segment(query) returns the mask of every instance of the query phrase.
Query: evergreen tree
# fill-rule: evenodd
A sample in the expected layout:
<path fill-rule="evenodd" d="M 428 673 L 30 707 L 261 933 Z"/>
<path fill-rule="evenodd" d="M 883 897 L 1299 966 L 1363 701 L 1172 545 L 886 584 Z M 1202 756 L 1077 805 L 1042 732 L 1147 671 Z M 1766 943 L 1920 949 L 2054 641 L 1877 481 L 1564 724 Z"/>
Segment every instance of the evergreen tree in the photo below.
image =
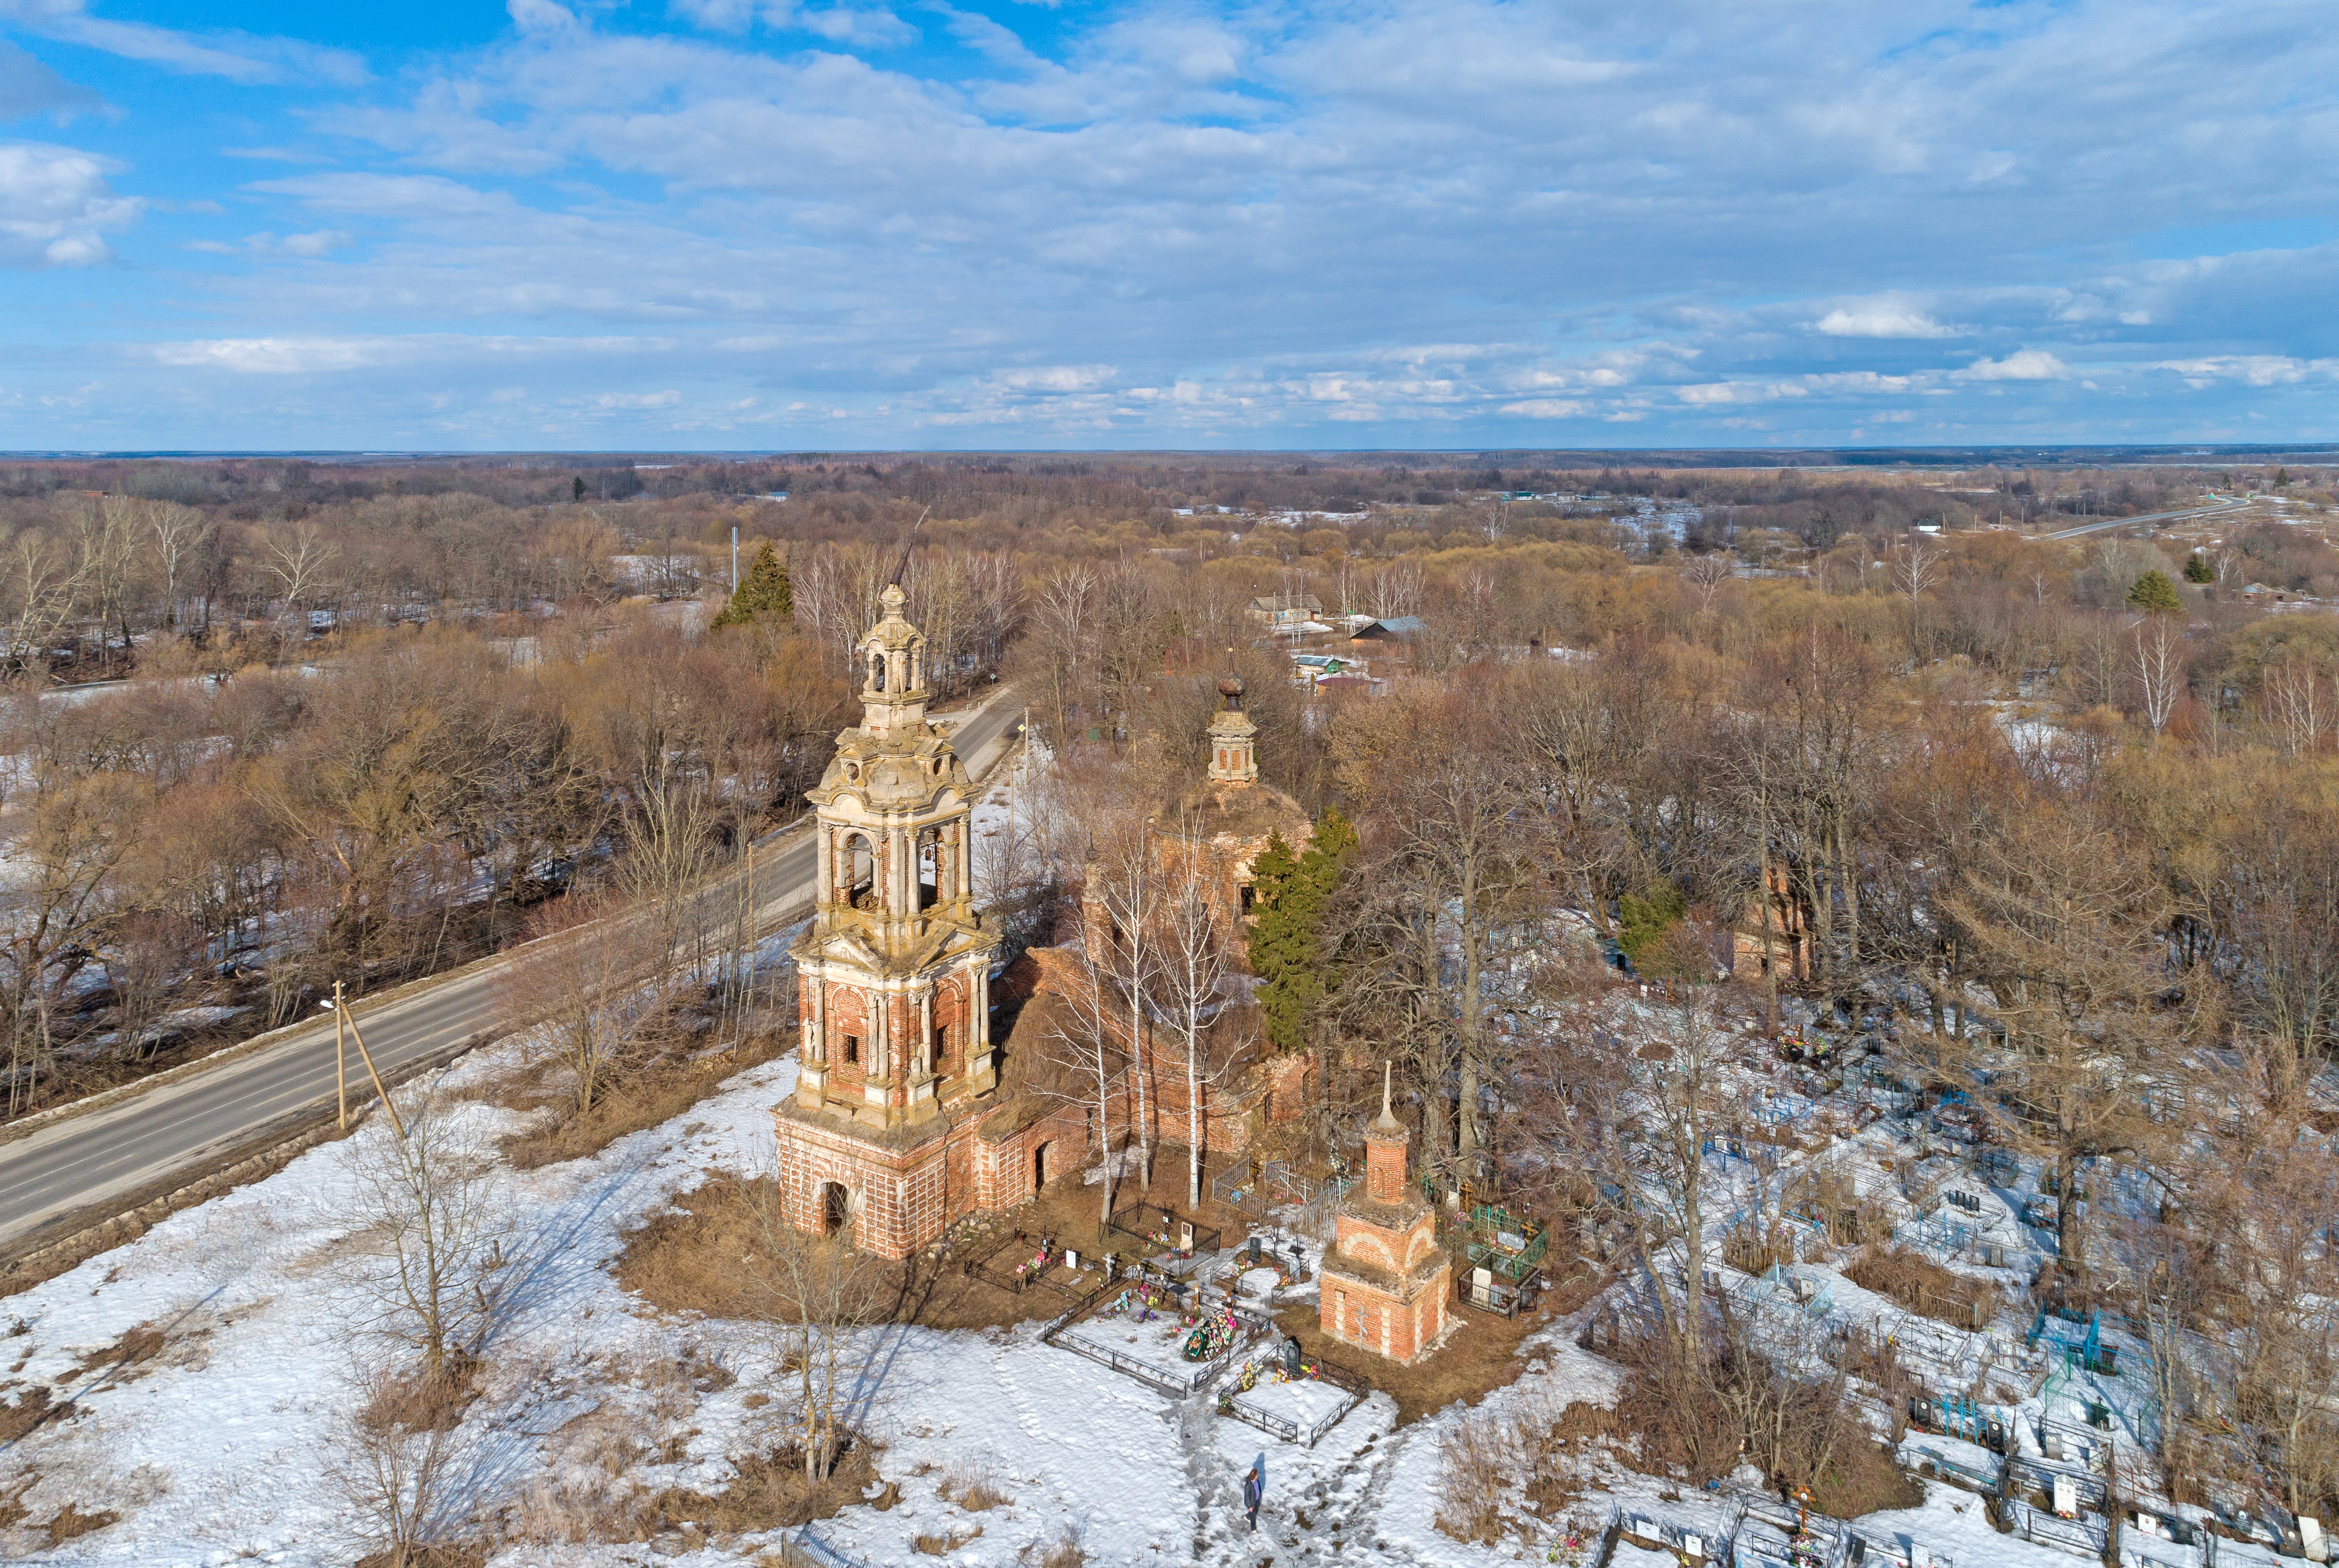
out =
<path fill-rule="evenodd" d="M 1679 888 L 1670 883 L 1661 883 L 1643 896 L 1626 894 L 1620 900 L 1622 918 L 1617 940 L 1618 945 L 1637 971 L 1642 969 L 1644 955 L 1651 954 L 1662 937 L 1686 914 L 1686 898 Z"/>
<path fill-rule="evenodd" d="M 2216 581 L 2216 571 L 2202 553 L 2196 550 L 2190 555 L 2183 568 L 2183 576 L 2186 581 L 2196 584 L 2207 584 Z"/>
<path fill-rule="evenodd" d="M 1270 1044 L 1279 1051 L 1297 1050 L 1305 1045 L 1307 1024 L 1327 991 L 1327 974 L 1321 932 L 1326 909 L 1343 879 L 1358 841 L 1352 824 L 1334 807 L 1318 817 L 1311 847 L 1296 859 L 1279 835 L 1274 833 L 1254 866 L 1254 920 L 1249 946 L 1251 966 L 1262 981 L 1258 992 Z"/>
<path fill-rule="evenodd" d="M 2127 601 L 2130 606 L 2147 613 L 2173 612 L 2180 608 L 2180 600 L 2176 587 L 2166 574 L 2156 568 L 2140 576 L 2127 591 Z"/>
<path fill-rule="evenodd" d="M 763 544 L 749 570 L 723 611 L 715 617 L 710 629 L 752 625 L 765 621 L 783 626 L 793 620 L 793 599 L 791 580 L 771 541 Z"/>

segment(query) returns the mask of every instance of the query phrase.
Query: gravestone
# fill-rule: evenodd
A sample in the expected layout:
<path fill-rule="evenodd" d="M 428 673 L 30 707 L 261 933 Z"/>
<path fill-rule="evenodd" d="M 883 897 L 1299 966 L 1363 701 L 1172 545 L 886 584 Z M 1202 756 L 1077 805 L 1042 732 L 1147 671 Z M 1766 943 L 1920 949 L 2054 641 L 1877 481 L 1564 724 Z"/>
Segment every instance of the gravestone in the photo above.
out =
<path fill-rule="evenodd" d="M 1287 1336 L 1282 1348 L 1283 1367 L 1287 1375 L 1295 1377 L 1300 1375 L 1303 1363 L 1303 1353 L 1300 1344 L 1295 1336 Z"/>

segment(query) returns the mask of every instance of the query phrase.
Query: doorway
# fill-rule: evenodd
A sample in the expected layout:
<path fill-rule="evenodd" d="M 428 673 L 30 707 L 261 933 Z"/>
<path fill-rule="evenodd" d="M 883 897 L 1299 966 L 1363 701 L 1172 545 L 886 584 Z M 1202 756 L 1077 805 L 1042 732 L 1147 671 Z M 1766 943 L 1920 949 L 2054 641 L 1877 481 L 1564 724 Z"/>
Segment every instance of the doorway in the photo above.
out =
<path fill-rule="evenodd" d="M 837 1182 L 823 1183 L 818 1193 L 819 1228 L 822 1235 L 837 1235 L 844 1232 L 850 1224 L 851 1199 L 847 1189 Z"/>

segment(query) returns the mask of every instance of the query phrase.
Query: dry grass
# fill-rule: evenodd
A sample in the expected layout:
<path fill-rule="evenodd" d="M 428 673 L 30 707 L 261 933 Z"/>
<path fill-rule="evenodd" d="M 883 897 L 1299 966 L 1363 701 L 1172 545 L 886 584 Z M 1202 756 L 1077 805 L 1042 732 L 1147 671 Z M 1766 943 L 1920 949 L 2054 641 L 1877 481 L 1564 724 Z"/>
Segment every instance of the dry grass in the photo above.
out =
<path fill-rule="evenodd" d="M 943 1556 L 981 1537 L 984 1531 L 977 1525 L 971 1533 L 962 1534 L 956 1533 L 943 1535 L 922 1533 L 913 1538 L 913 1543 L 915 1550 L 926 1555 Z"/>
<path fill-rule="evenodd" d="M 49 1544 L 54 1548 L 72 1539 L 105 1528 L 117 1522 L 120 1516 L 110 1510 L 82 1514 L 74 1504 L 68 1504 L 44 1526 Z"/>
<path fill-rule="evenodd" d="M 1086 1568 L 1089 1559 L 1082 1543 L 1082 1538 L 1076 1525 L 1066 1524 L 1061 1534 L 1050 1544 L 1041 1561 L 1041 1568 Z"/>
<path fill-rule="evenodd" d="M 44 1386 L 34 1386 L 19 1395 L 12 1401 L 0 1401 L 0 1445 L 12 1444 L 45 1422 L 54 1412 L 53 1390 Z"/>
<path fill-rule="evenodd" d="M 384 1550 L 357 1560 L 352 1568 L 482 1568 L 489 1555 L 487 1549 L 475 1545 L 413 1547 L 401 1552 Z"/>
<path fill-rule="evenodd" d="M 833 1516 L 845 1507 L 862 1501 L 878 1481 L 873 1445 L 850 1439 L 828 1475 L 814 1480 L 804 1476 L 803 1452 L 791 1445 L 735 1462 L 735 1476 L 721 1492 L 710 1494 L 672 1488 L 647 1500 L 639 1515 L 647 1533 L 690 1524 L 721 1536 L 793 1526 Z"/>
<path fill-rule="evenodd" d="M 1549 1524 L 1567 1515 L 1583 1495 L 1580 1454 L 1584 1445 L 1614 1432 L 1614 1412 L 1578 1402 L 1560 1407 L 1548 1398 L 1530 1400 L 1502 1412 L 1481 1409 L 1464 1417 L 1442 1442 L 1436 1526 L 1454 1539 L 1493 1544 L 1505 1533 L 1501 1514 L 1505 1500 L 1515 1491 L 1522 1508 Z"/>
<path fill-rule="evenodd" d="M 1009 1502 L 1008 1495 L 1001 1487 L 994 1474 L 989 1467 L 974 1462 L 962 1461 L 948 1473 L 938 1489 L 941 1496 L 970 1513 L 980 1513 Z"/>
<path fill-rule="evenodd" d="M 1508 1422 L 1494 1412 L 1481 1410 L 1464 1415 L 1441 1442 L 1436 1526 L 1456 1540 L 1491 1543 L 1501 1537 L 1500 1508 L 1510 1484 Z"/>
<path fill-rule="evenodd" d="M 473 1091 L 473 1096 L 517 1109 L 541 1107 L 553 1115 L 547 1124 L 503 1140 L 502 1150 L 514 1169 L 527 1169 L 596 1155 L 620 1137 L 669 1121 L 714 1092 L 737 1072 L 770 1060 L 795 1045 L 793 1031 L 776 1031 L 745 1040 L 729 1051 L 698 1060 L 670 1061 L 637 1070 L 614 1083 L 587 1112 L 564 1109 L 565 1096 L 545 1088 L 545 1077 L 562 1065 L 557 1057 L 532 1064 L 529 1070 Z"/>
<path fill-rule="evenodd" d="M 1843 1271 L 1851 1283 L 1888 1297 L 1907 1309 L 1971 1329 L 1985 1324 L 1999 1304 L 1999 1293 L 1989 1282 L 1961 1275 L 1917 1252 L 1889 1246 L 1873 1246 L 1864 1248 Z"/>
<path fill-rule="evenodd" d="M 432 1374 L 419 1366 L 410 1370 L 385 1372 L 367 1384 L 367 1397 L 354 1417 L 360 1432 L 378 1435 L 399 1430 L 410 1432 L 453 1432 L 460 1424 L 466 1411 L 479 1395 L 480 1365 L 469 1357 L 452 1354 L 439 1373 Z"/>
<path fill-rule="evenodd" d="M 118 1371 L 151 1361 L 160 1355 L 165 1345 L 165 1336 L 162 1330 L 151 1324 L 143 1324 L 124 1331 L 113 1344 L 84 1355 L 71 1370 L 69 1376 L 76 1379 L 102 1370 Z"/>

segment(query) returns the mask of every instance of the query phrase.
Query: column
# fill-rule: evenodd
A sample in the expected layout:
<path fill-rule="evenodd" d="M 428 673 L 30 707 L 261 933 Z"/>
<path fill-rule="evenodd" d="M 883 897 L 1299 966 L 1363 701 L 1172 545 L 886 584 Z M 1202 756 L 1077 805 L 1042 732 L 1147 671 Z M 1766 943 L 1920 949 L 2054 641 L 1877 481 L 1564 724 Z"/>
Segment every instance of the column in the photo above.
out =
<path fill-rule="evenodd" d="M 987 1050 L 991 1042 L 988 961 L 976 964 L 970 989 L 973 998 L 972 1036 L 979 1050 Z"/>
<path fill-rule="evenodd" d="M 809 1010 L 807 1043 L 810 1049 L 808 1053 L 815 1063 L 825 1065 L 826 1059 L 826 1037 L 824 1011 L 825 983 L 824 975 L 815 971 L 807 974 Z"/>

